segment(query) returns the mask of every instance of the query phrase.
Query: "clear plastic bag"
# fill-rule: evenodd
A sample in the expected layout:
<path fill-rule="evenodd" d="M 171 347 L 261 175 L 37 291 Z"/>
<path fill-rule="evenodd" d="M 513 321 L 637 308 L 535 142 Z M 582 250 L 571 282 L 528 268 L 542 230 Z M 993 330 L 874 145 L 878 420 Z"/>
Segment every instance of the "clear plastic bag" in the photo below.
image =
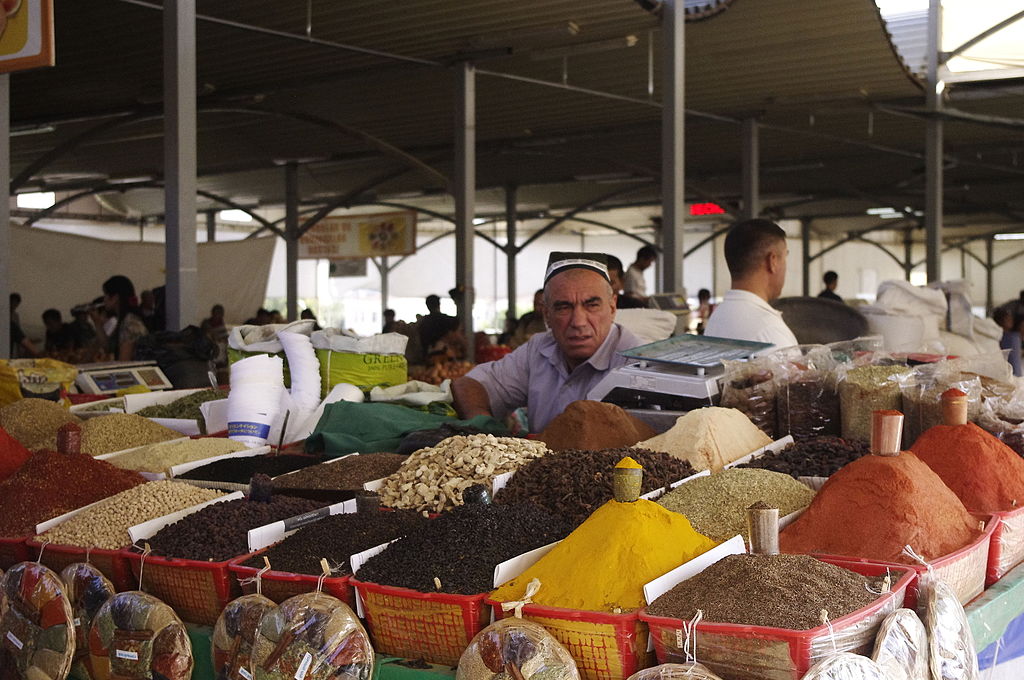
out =
<path fill-rule="evenodd" d="M 94 618 L 89 637 L 89 655 L 95 675 L 102 678 L 116 677 L 120 680 L 190 680 L 193 667 L 193 659 L 191 643 L 184 625 L 173 609 L 159 599 L 140 591 L 129 591 L 116 594 L 104 604 Z"/>
<path fill-rule="evenodd" d="M 821 345 L 802 345 L 779 350 L 771 355 L 780 358 L 777 373 L 777 421 L 776 436 L 781 437 L 790 434 L 797 440 L 826 435 L 839 435 L 841 429 L 839 396 L 837 392 L 829 349 Z"/>
<path fill-rule="evenodd" d="M 932 680 L 980 680 L 978 657 L 972 633 L 964 609 L 952 587 L 942 580 L 932 577 L 925 577 L 919 588 L 919 607 L 924 609 L 924 618 L 929 640 L 929 655 Z"/>
<path fill-rule="evenodd" d="M 980 414 L 982 402 L 982 383 L 979 375 L 963 373 L 959 364 L 952 361 L 941 361 L 936 363 L 920 365 L 897 377 L 900 387 L 904 417 L 903 443 L 905 449 L 909 449 L 921 434 L 932 427 L 943 423 L 941 394 L 947 390 L 954 388 L 964 392 L 967 396 L 969 422 L 975 421 Z"/>
<path fill-rule="evenodd" d="M 75 677 L 81 680 L 89 680 L 94 677 L 89 657 L 89 633 L 92 622 L 102 606 L 116 593 L 116 588 L 93 564 L 78 562 L 69 565 L 63 569 L 60 575 L 66 589 L 66 595 L 72 610 L 76 646 L 72 671 Z"/>
<path fill-rule="evenodd" d="M 315 592 L 297 595 L 284 601 L 280 606 L 267 611 L 260 622 L 253 649 L 251 666 L 255 680 L 371 680 L 374 669 L 374 653 L 367 634 L 353 612 L 346 604 L 334 597 Z"/>
<path fill-rule="evenodd" d="M 698 662 L 688 662 L 679 664 L 669 663 L 641 670 L 630 676 L 627 680 L 722 680 L 719 676 Z"/>
<path fill-rule="evenodd" d="M 497 677 L 527 680 L 579 680 L 579 673 L 575 662 L 566 649 L 542 626 L 531 621 L 517 618 L 506 618 L 489 625 L 474 637 L 460 658 L 455 680 L 490 680 Z"/>
<path fill-rule="evenodd" d="M 802 680 L 890 680 L 881 667 L 869 658 L 852 653 L 845 652 L 830 656 L 814 666 L 804 675 Z"/>
<path fill-rule="evenodd" d="M 909 609 L 901 608 L 889 615 L 883 622 L 877 635 L 872 659 L 882 668 L 890 680 L 930 680 L 928 639 L 925 627 L 915 612 Z"/>
<path fill-rule="evenodd" d="M 59 576 L 43 565 L 32 562 L 22 562 L 15 565 L 0 579 L 0 669 L 13 669 L 16 676 L 35 680 L 65 680 L 70 669 L 75 650 L 72 611 Z"/>
<path fill-rule="evenodd" d="M 778 368 L 778 358 L 770 355 L 743 361 L 723 361 L 724 371 L 722 386 L 721 407 L 737 409 L 742 412 L 760 429 L 771 438 L 775 439 L 777 390 L 775 373 Z"/>
<path fill-rule="evenodd" d="M 1024 389 L 1020 389 L 1008 395 L 986 399 L 982 403 L 977 423 L 980 427 L 1001 440 L 1018 454 L 1024 457 Z"/>
<path fill-rule="evenodd" d="M 898 376 L 909 371 L 909 367 L 889 355 L 877 353 L 860 357 L 860 363 L 839 365 L 837 369 L 843 438 L 870 441 L 872 412 L 876 410 L 902 410 L 903 406 Z"/>
<path fill-rule="evenodd" d="M 215 680 L 249 680 L 252 676 L 251 657 L 257 631 L 263 616 L 277 605 L 267 597 L 259 593 L 241 596 L 229 603 L 219 617 L 214 628 L 211 645 Z"/>

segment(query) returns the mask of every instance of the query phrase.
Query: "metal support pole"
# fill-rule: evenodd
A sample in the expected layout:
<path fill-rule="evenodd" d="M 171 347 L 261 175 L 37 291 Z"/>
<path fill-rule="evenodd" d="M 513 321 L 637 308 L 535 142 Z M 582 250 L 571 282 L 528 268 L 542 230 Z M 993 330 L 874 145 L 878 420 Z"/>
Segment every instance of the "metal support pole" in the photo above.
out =
<path fill-rule="evenodd" d="M 926 264 L 928 282 L 941 281 L 941 261 L 943 218 L 943 123 L 937 114 L 941 111 L 944 83 L 939 76 L 939 53 L 941 49 L 941 0 L 929 0 L 926 99 L 926 109 L 930 114 L 926 121 L 925 166 L 926 170 L 925 204 L 924 208 Z"/>
<path fill-rule="evenodd" d="M 471 63 L 463 62 L 456 66 L 455 137 L 454 182 L 456 245 L 456 283 L 463 288 L 463 297 L 460 315 L 466 339 L 467 360 L 473 361 L 474 356 L 474 334 L 472 314 L 474 299 L 473 274 L 473 253 L 476 180 L 475 157 L 475 67 Z"/>
<path fill-rule="evenodd" d="M 990 316 L 994 307 L 993 277 L 994 271 L 994 239 L 990 236 L 985 240 L 986 252 L 986 261 L 985 265 L 986 279 L 986 315 Z"/>
<path fill-rule="evenodd" d="M 286 213 L 285 226 L 286 256 L 286 317 L 288 321 L 295 321 L 298 317 L 297 303 L 298 299 L 298 277 L 297 273 L 299 230 L 299 209 L 298 164 L 294 161 L 290 161 L 285 164 L 285 209 Z"/>
<path fill-rule="evenodd" d="M 910 275 L 913 268 L 913 241 L 912 230 L 908 228 L 904 230 L 904 250 L 903 267 L 905 276 L 905 280 L 910 281 Z"/>
<path fill-rule="evenodd" d="M 167 279 L 166 300 L 166 328 L 177 331 L 197 319 L 196 301 L 198 296 L 196 195 L 197 155 L 196 90 L 196 0 L 166 0 L 163 11 L 164 150 L 165 211 L 165 230 L 166 234 L 165 265 Z"/>
<path fill-rule="evenodd" d="M 742 124 L 743 138 L 742 179 L 742 214 L 745 219 L 752 219 L 757 217 L 760 213 L 759 164 L 759 128 L 757 120 L 752 117 L 744 119 Z"/>
<path fill-rule="evenodd" d="M 802 253 L 801 259 L 802 265 L 802 292 L 803 296 L 810 296 L 810 266 L 811 258 L 810 251 L 811 239 L 810 226 L 811 220 L 807 218 L 800 219 L 801 225 L 801 231 Z"/>
<path fill-rule="evenodd" d="M 517 191 L 515 185 L 507 185 L 506 190 L 506 245 L 505 249 L 507 274 L 507 288 L 508 306 L 506 314 L 506 329 L 512 329 L 516 321 L 517 279 L 516 265 L 518 250 L 516 245 L 517 231 Z"/>
<path fill-rule="evenodd" d="M 217 211 L 213 210 L 208 210 L 206 213 L 206 228 L 207 242 L 212 243 L 216 241 L 216 221 Z"/>
<path fill-rule="evenodd" d="M 684 163 L 685 111 L 684 107 L 685 75 L 685 0 L 665 0 L 662 4 L 662 64 L 663 76 L 662 99 L 662 248 L 661 290 L 666 292 L 683 290 L 683 239 L 685 212 Z"/>
<path fill-rule="evenodd" d="M 10 184 L 10 112 L 9 108 L 10 76 L 6 74 L 0 74 L 0 146 L 0 186 L 5 186 L 5 199 L 0 201 L 0 305 L 0 359 L 10 358 L 10 345 L 11 341 L 10 330 L 10 263 L 12 259 L 10 243 L 10 196 L 6 189 Z"/>
<path fill-rule="evenodd" d="M 381 318 L 383 323 L 384 315 L 384 311 L 388 308 L 389 302 L 389 289 L 391 265 L 387 256 L 382 256 L 378 265 L 378 269 L 380 274 L 381 284 Z"/>

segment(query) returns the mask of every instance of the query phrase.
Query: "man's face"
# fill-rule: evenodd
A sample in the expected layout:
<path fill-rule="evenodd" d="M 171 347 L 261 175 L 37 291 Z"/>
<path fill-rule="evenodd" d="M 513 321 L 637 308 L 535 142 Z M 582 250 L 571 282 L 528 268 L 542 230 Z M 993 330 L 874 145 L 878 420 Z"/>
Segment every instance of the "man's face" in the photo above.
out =
<path fill-rule="evenodd" d="M 771 287 L 769 300 L 774 300 L 781 296 L 784 286 L 787 268 L 788 247 L 785 242 L 782 241 L 772 246 L 770 258 Z"/>
<path fill-rule="evenodd" d="M 603 343 L 609 332 L 615 316 L 616 304 L 608 282 L 600 275 L 592 271 L 581 269 L 573 269 L 557 275 L 550 280 L 545 288 L 544 317 L 558 345 L 573 367 L 589 359 Z"/>

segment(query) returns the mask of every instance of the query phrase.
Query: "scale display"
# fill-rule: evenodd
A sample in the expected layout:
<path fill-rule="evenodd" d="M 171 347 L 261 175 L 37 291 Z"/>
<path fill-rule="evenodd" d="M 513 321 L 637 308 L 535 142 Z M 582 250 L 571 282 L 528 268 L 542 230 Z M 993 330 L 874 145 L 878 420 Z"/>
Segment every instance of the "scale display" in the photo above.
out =
<path fill-rule="evenodd" d="M 104 364 L 79 365 L 80 372 L 76 379 L 76 384 L 82 392 L 92 394 L 113 394 L 125 389 L 141 385 L 151 390 L 171 389 L 173 385 L 163 372 L 157 365 L 147 362 L 111 362 Z"/>
<path fill-rule="evenodd" d="M 771 347 L 772 344 L 695 335 L 677 335 L 664 340 L 640 346 L 620 353 L 625 357 L 638 360 L 707 369 L 720 368 L 722 360 L 732 360 L 745 359 L 760 351 Z"/>

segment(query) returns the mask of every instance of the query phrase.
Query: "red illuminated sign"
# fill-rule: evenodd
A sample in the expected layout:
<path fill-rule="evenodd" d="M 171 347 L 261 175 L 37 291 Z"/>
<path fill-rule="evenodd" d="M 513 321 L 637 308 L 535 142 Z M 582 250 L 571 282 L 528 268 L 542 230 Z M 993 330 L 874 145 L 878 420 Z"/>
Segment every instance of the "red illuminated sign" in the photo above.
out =
<path fill-rule="evenodd" d="M 691 216 L 700 216 L 725 214 L 725 210 L 717 204 L 712 202 L 699 203 L 691 204 L 689 212 Z"/>

